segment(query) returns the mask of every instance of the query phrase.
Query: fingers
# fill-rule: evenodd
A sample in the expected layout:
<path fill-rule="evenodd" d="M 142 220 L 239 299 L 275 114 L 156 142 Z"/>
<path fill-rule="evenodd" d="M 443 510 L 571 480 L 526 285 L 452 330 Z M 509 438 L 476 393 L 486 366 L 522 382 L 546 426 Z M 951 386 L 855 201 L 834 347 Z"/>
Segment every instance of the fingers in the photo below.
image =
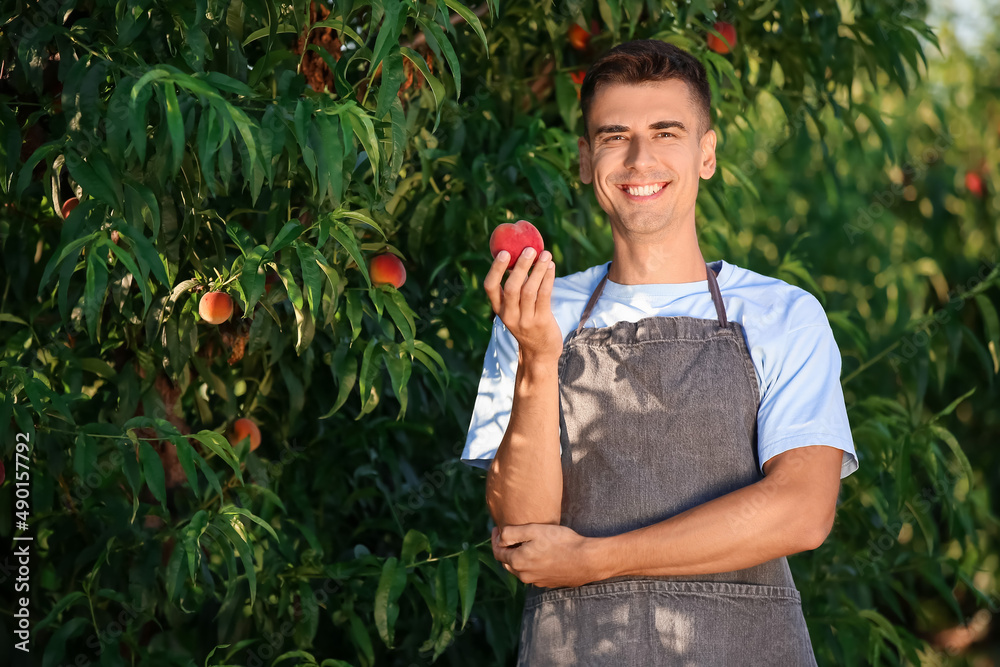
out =
<path fill-rule="evenodd" d="M 544 272 L 537 294 L 537 298 L 535 306 L 536 312 L 551 312 L 551 297 L 553 289 L 555 274 L 555 263 L 550 261 L 547 268 Z"/>
<path fill-rule="evenodd" d="M 520 313 L 520 304 L 521 292 L 524 281 L 535 255 L 534 249 L 529 247 L 524 249 L 520 256 L 517 260 L 503 288 L 503 300 L 502 307 L 504 311 L 513 310 Z"/>
<path fill-rule="evenodd" d="M 530 276 L 521 289 L 520 302 L 522 316 L 523 315 L 530 317 L 534 316 L 536 309 L 536 303 L 539 287 L 548 271 L 549 261 L 552 254 L 547 251 L 543 251 L 539 257 L 538 261 L 532 269 Z"/>
<path fill-rule="evenodd" d="M 500 285 L 504 272 L 508 266 L 507 251 L 501 251 L 495 259 L 484 281 L 484 287 L 487 292 L 493 311 L 503 319 L 504 312 L 512 309 L 516 312 L 520 304 L 520 295 L 526 275 L 531 267 L 535 256 L 533 248 L 526 248 L 515 263 L 502 289 Z"/>
<path fill-rule="evenodd" d="M 505 251 L 501 251 L 494 260 L 488 273 L 484 281 L 484 287 L 486 291 L 495 314 L 499 314 L 502 306 L 500 288 L 500 283 L 509 262 L 509 254 Z"/>

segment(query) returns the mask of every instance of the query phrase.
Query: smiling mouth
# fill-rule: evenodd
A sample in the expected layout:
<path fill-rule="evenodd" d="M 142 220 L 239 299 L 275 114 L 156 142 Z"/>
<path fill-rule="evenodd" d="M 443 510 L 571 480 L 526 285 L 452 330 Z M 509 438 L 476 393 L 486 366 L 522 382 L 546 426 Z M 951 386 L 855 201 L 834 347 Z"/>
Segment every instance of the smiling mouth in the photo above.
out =
<path fill-rule="evenodd" d="M 659 193 L 670 183 L 668 182 L 662 182 L 645 185 L 632 185 L 626 184 L 622 185 L 618 185 L 619 189 L 633 197 L 638 198 L 650 197 Z"/>

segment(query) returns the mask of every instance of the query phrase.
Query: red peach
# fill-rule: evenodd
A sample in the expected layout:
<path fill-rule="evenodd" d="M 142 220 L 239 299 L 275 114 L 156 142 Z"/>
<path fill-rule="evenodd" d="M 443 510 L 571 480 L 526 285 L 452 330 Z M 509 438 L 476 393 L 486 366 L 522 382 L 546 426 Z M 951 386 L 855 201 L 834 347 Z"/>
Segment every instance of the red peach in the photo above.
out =
<path fill-rule="evenodd" d="M 571 45 L 576 49 L 582 51 L 588 47 L 590 38 L 599 31 L 599 25 L 596 20 L 591 20 L 590 26 L 592 30 L 588 31 L 575 23 L 568 29 L 568 38 Z"/>
<path fill-rule="evenodd" d="M 250 450 L 253 451 L 260 446 L 261 438 L 261 434 L 257 425 L 250 418 L 240 418 L 235 421 L 231 432 L 228 437 L 232 446 L 235 447 L 245 438 L 249 436 L 250 440 Z"/>
<path fill-rule="evenodd" d="M 373 284 L 391 284 L 398 289 L 405 283 L 406 277 L 406 271 L 400 259 L 395 255 L 391 253 L 385 253 L 377 256 L 372 259 L 369 264 L 369 273 Z"/>
<path fill-rule="evenodd" d="M 231 316 L 233 312 L 233 302 L 231 297 L 227 293 L 215 291 L 204 294 L 199 303 L 199 313 L 202 319 L 211 324 L 219 324 L 228 320 Z"/>
<path fill-rule="evenodd" d="M 79 199 L 77 197 L 73 197 L 66 200 L 63 204 L 61 210 L 62 216 L 64 219 L 69 217 L 70 213 L 76 208 L 79 203 Z"/>
<path fill-rule="evenodd" d="M 526 247 L 533 247 L 536 253 L 532 265 L 536 262 L 544 249 L 544 244 L 541 234 L 533 224 L 525 220 L 520 220 L 516 223 L 503 223 L 497 226 L 492 233 L 489 242 L 490 251 L 494 260 L 502 249 L 507 251 L 510 256 L 508 267 L 512 267 Z"/>
<path fill-rule="evenodd" d="M 714 34 L 709 33 L 707 37 L 708 48 L 717 53 L 724 54 L 728 53 L 737 44 L 736 29 L 732 24 L 725 22 L 717 22 L 713 24 L 713 28 L 722 35 L 723 39 L 721 39 Z"/>
<path fill-rule="evenodd" d="M 965 175 L 965 183 L 966 189 L 978 198 L 982 198 L 983 194 L 983 184 L 982 177 L 974 171 L 968 171 Z"/>

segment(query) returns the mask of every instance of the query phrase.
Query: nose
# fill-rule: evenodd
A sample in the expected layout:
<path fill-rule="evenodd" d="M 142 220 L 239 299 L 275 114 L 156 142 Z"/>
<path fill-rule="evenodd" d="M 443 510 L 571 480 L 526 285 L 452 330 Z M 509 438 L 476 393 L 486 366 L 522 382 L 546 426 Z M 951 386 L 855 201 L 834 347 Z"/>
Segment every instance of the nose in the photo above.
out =
<path fill-rule="evenodd" d="M 637 135 L 632 138 L 626 155 L 625 162 L 625 167 L 632 167 L 640 171 L 647 168 L 654 166 L 655 162 L 651 147 L 650 142 L 647 138 Z"/>

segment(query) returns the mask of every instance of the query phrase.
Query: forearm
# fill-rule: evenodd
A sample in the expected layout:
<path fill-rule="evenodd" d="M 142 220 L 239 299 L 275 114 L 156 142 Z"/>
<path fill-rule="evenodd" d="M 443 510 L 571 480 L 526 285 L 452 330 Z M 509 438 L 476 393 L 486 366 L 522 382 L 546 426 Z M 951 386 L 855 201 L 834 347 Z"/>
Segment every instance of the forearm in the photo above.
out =
<path fill-rule="evenodd" d="M 510 418 L 505 434 L 489 470 L 486 483 L 487 506 L 497 525 L 501 527 L 513 524 L 543 523 L 559 525 L 561 519 L 562 485 L 559 434 L 559 399 L 557 374 L 558 360 L 522 360 L 518 366 Z"/>
<path fill-rule="evenodd" d="M 595 571 L 595 580 L 624 575 L 672 576 L 719 573 L 747 568 L 779 557 L 817 548 L 820 523 L 803 510 L 802 491 L 786 480 L 765 479 L 695 507 L 656 524 L 615 536 L 594 539 L 590 544 L 590 561 Z"/>

